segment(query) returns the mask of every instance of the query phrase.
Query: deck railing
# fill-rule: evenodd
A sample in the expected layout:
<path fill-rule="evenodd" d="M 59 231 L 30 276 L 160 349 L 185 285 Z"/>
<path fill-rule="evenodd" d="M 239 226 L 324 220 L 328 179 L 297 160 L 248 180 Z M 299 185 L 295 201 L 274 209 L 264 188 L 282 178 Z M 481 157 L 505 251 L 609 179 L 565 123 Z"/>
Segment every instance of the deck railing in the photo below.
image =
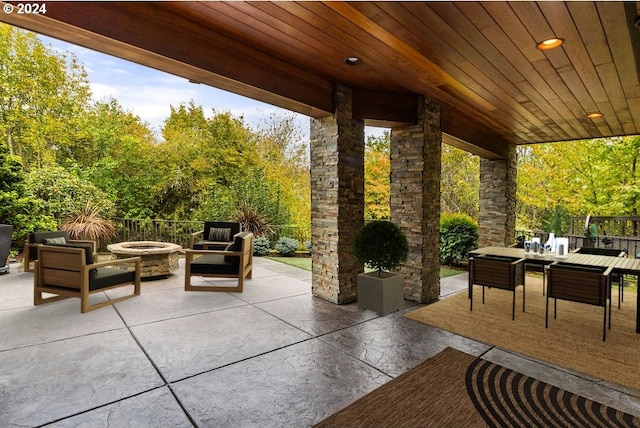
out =
<path fill-rule="evenodd" d="M 626 251 L 629 257 L 636 257 L 640 252 L 640 217 L 630 217 L 620 216 L 616 217 L 602 216 L 590 216 L 588 224 L 595 225 L 595 235 L 587 234 L 587 216 L 570 218 L 570 228 L 568 233 L 564 236 L 569 238 L 569 246 L 570 250 L 582 247 L 589 247 L 617 249 Z M 548 233 L 540 230 L 517 230 L 516 236 L 524 236 L 527 241 L 533 237 L 540 237 L 542 243 L 548 239 Z"/>

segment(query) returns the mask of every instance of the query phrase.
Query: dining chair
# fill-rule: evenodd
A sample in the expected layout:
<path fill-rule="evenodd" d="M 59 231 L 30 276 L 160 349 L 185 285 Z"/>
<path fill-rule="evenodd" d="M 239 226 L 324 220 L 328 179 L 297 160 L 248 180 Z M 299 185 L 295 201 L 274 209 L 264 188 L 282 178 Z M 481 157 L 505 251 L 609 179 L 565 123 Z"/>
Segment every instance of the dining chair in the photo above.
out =
<path fill-rule="evenodd" d="M 469 286 L 470 310 L 473 310 L 473 285 L 482 285 L 482 302 L 484 305 L 485 295 L 485 287 L 507 290 L 513 292 L 512 307 L 512 320 L 515 320 L 515 311 L 516 289 L 519 285 L 523 285 L 523 312 L 525 312 L 525 259 L 521 258 L 503 257 L 484 255 L 469 258 Z"/>
<path fill-rule="evenodd" d="M 547 293 L 545 317 L 545 328 L 548 328 L 549 299 L 554 299 L 554 320 L 557 316 L 557 299 L 589 304 L 604 308 L 603 329 L 603 341 L 606 341 L 607 319 L 608 318 L 608 329 L 611 329 L 611 277 L 612 267 L 596 267 L 566 263 L 555 262 L 549 265 L 547 275 Z M 607 304 L 609 313 L 607 315 Z"/>
<path fill-rule="evenodd" d="M 626 257 L 627 255 L 626 251 L 618 249 L 607 248 L 587 247 L 580 247 L 575 250 L 574 253 L 597 255 L 609 256 L 614 257 Z M 624 275 L 612 271 L 611 278 L 611 283 L 618 283 L 618 309 L 622 308 L 620 303 L 624 301 Z"/>

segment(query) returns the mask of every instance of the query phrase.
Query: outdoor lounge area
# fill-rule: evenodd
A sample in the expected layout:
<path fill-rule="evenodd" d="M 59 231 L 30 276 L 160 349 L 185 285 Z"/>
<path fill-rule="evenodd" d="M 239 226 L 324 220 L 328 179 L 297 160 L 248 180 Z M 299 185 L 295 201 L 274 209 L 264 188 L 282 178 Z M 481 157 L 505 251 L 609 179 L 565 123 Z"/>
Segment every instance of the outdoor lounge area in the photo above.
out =
<path fill-rule="evenodd" d="M 303 427 L 313 425 L 448 347 L 488 360 L 636 416 L 640 416 L 640 392 L 579 374 L 575 374 L 406 318 L 404 314 L 423 306 L 406 300 L 404 310 L 380 318 L 372 311 L 358 310 L 356 304 L 336 305 L 311 295 L 311 273 L 263 258 L 255 258 L 253 277 L 245 282 L 242 293 L 184 292 L 184 260 L 180 260 L 180 268 L 167 279 L 142 283 L 141 295 L 85 314 L 79 312 L 76 298 L 33 307 L 33 274 L 13 266 L 10 274 L 0 276 L 0 368 L 0 426 L 210 427 L 217 426 Z M 467 293 L 467 274 L 442 279 L 442 297 Z M 238 280 L 193 277 L 192 282 L 234 286 Z M 110 290 L 96 299 L 114 298 L 125 291 Z M 431 426 L 429 419 L 422 426 Z"/>

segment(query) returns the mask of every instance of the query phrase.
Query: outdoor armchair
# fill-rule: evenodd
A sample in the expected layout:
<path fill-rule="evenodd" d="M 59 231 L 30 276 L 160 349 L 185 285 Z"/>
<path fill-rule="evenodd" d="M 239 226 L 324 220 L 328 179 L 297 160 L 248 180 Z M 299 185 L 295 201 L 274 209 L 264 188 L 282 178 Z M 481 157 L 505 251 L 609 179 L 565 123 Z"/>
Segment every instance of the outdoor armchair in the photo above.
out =
<path fill-rule="evenodd" d="M 78 245 L 68 244 L 44 245 L 37 246 L 38 258 L 35 264 L 34 289 L 34 306 L 73 297 L 81 298 L 81 312 L 85 313 L 129 298 L 140 294 L 141 257 L 135 257 L 98 263 L 94 262 L 93 249 L 92 245 Z M 89 295 L 118 287 L 133 284 L 133 293 L 91 305 Z M 53 297 L 43 297 L 43 293 L 53 294 Z"/>
<path fill-rule="evenodd" d="M 36 261 L 38 258 L 38 246 L 44 244 L 84 244 L 92 246 L 92 253 L 95 253 L 96 249 L 96 245 L 94 241 L 86 240 L 71 240 L 67 231 L 46 231 L 44 232 L 35 232 L 29 234 L 23 253 L 24 267 L 24 272 L 33 272 L 34 268 L 31 267 L 31 263 Z"/>
<path fill-rule="evenodd" d="M 515 311 L 516 289 L 519 285 L 523 285 L 523 313 L 525 309 L 525 259 L 519 258 L 503 257 L 484 255 L 473 257 L 469 259 L 469 287 L 470 311 L 473 307 L 473 285 L 482 285 L 482 302 L 484 305 L 485 293 L 485 287 L 496 288 L 510 291 L 513 293 L 512 308 L 512 320 L 515 320 Z"/>
<path fill-rule="evenodd" d="M 243 292 L 244 278 L 252 278 L 253 244 L 253 234 L 249 232 L 240 232 L 234 236 L 233 243 L 227 246 L 226 250 L 185 250 L 185 291 L 222 291 Z M 191 276 L 229 278 L 237 278 L 238 282 L 236 287 L 200 285 L 191 285 Z"/>
<path fill-rule="evenodd" d="M 565 300 L 599 306 L 604 308 L 603 332 L 603 341 L 606 341 L 607 317 L 609 317 L 609 330 L 611 326 L 611 274 L 613 267 L 595 267 L 565 263 L 555 262 L 548 266 L 547 279 L 547 292 L 545 322 L 545 329 L 548 325 L 549 299 L 554 298 L 554 320 L 557 314 L 557 299 Z M 609 314 L 607 315 L 607 302 L 609 309 Z"/>
<path fill-rule="evenodd" d="M 204 229 L 200 231 L 191 234 L 190 237 L 189 248 L 195 250 L 224 250 L 227 246 L 233 242 L 234 236 L 242 231 L 242 225 L 238 222 L 205 222 Z"/>

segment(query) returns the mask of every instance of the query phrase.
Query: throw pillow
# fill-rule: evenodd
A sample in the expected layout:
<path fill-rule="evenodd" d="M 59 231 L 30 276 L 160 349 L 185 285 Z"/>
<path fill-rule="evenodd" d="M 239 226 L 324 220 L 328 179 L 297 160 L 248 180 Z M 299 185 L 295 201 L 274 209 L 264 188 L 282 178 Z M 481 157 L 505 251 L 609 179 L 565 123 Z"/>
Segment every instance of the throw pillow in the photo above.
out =
<path fill-rule="evenodd" d="M 211 228 L 209 232 L 208 240 L 210 241 L 227 242 L 231 240 L 231 228 Z"/>
<path fill-rule="evenodd" d="M 50 238 L 44 239 L 44 244 L 66 244 L 67 242 L 65 238 L 63 237 L 58 237 L 54 238 Z"/>

